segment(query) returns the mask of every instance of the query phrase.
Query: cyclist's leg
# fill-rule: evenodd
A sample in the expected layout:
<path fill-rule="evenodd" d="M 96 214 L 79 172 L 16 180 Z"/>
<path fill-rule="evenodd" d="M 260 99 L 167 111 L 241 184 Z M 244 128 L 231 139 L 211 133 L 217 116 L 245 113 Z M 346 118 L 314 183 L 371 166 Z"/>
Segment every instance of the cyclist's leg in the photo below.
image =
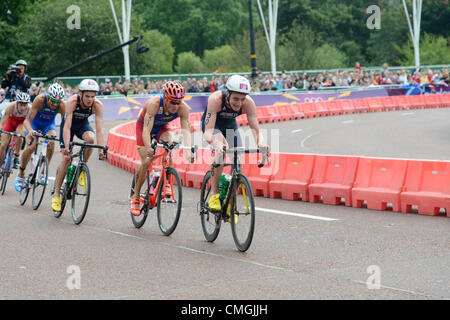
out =
<path fill-rule="evenodd" d="M 24 140 L 21 138 L 16 137 L 15 148 L 15 156 L 14 161 L 15 159 L 15 168 L 19 168 L 16 166 L 17 165 L 18 167 L 19 163 L 20 154 Z M 26 131 L 25 127 L 24 127 L 23 123 L 21 124 L 19 124 L 16 130 L 17 135 L 18 134 L 25 135 Z"/>
<path fill-rule="evenodd" d="M 62 150 L 66 147 L 62 138 L 63 136 L 63 131 L 65 120 L 63 119 L 60 125 L 60 147 L 62 158 L 60 163 L 58 166 L 56 175 L 55 180 L 54 192 L 51 204 L 52 209 L 57 212 L 61 211 L 61 201 L 62 203 L 60 192 L 61 187 L 69 165 L 71 161 L 70 155 L 63 155 Z M 71 135 L 69 141 L 72 141 L 74 134 L 71 129 Z"/>
<path fill-rule="evenodd" d="M 55 147 L 55 142 L 54 140 L 50 140 L 47 147 L 47 151 L 46 156 L 48 160 L 49 165 L 52 159 Z M 55 123 L 53 122 L 47 126 L 43 131 L 42 129 L 42 133 L 45 134 L 52 136 L 56 136 L 57 135 Z"/>
<path fill-rule="evenodd" d="M 75 128 L 75 133 L 77 137 L 90 144 L 94 144 L 95 142 L 95 138 L 94 129 L 90 126 L 88 121 L 87 120 Z M 87 163 L 94 149 L 90 148 L 86 148 L 85 155 L 85 162 Z"/>
<path fill-rule="evenodd" d="M 6 150 L 10 140 L 10 135 L 6 134 L 1 134 L 1 138 L 0 153 L 0 166 L 3 162 L 3 160 L 5 156 Z"/>
<path fill-rule="evenodd" d="M 24 176 L 24 171 L 31 157 L 31 155 L 34 151 L 36 147 L 37 138 L 27 134 L 26 139 L 26 146 L 21 156 L 21 161 L 18 176 L 21 178 L 25 177 Z M 34 131 L 35 130 L 39 129 L 37 127 L 33 127 Z"/>

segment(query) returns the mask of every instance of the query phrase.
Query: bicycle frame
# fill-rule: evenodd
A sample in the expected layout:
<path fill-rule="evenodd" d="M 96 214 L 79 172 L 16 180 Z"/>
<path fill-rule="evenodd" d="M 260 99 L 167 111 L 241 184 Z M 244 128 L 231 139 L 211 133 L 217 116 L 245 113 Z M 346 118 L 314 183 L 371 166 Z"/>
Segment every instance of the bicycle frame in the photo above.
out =
<path fill-rule="evenodd" d="M 153 165 L 153 161 L 159 158 L 163 157 L 162 164 L 162 170 L 161 175 L 157 183 L 154 194 L 149 194 L 149 207 L 151 208 L 155 207 L 158 195 L 160 191 L 161 185 L 161 181 L 166 181 L 166 169 L 172 162 L 171 151 L 167 151 L 163 146 L 164 150 L 163 154 L 155 155 L 152 159 L 152 163 L 149 168 L 149 172 L 152 172 Z M 173 185 L 172 181 L 169 181 L 170 187 L 170 193 L 166 193 L 166 188 L 163 189 L 163 194 L 164 198 L 168 195 L 172 196 L 174 201 L 176 201 L 175 196 L 173 190 Z"/>

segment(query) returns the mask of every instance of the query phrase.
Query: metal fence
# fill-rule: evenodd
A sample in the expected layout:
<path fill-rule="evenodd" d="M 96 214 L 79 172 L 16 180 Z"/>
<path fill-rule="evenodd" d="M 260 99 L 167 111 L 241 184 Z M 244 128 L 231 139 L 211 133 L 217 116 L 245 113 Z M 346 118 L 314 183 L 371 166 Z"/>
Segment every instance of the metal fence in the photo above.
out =
<path fill-rule="evenodd" d="M 131 75 L 131 82 L 136 78 L 139 80 L 147 80 L 154 81 L 170 79 L 175 80 L 184 81 L 188 78 L 194 78 L 197 80 L 201 79 L 205 77 L 209 80 L 214 76 L 216 77 L 222 75 L 222 76 L 234 74 L 239 74 L 250 77 L 252 73 L 249 72 L 245 73 L 207 73 L 185 74 L 162 74 L 156 75 L 152 74 L 148 75 Z M 99 83 L 105 83 L 108 78 L 114 85 L 121 77 L 122 83 L 126 76 L 114 75 L 104 75 L 100 76 L 90 75 L 86 76 L 59 77 L 53 80 L 54 81 L 58 80 L 65 84 L 73 87 L 79 84 L 84 79 L 89 78 L 94 79 Z M 311 75 L 322 73 L 326 71 L 330 73 L 339 72 L 352 72 L 354 68 L 343 68 L 341 69 L 328 69 L 306 70 L 297 70 L 285 71 L 287 75 L 291 74 L 297 74 L 300 76 L 304 73 Z M 421 66 L 421 70 L 439 70 L 446 67 L 449 68 L 449 65 L 430 65 L 428 66 Z M 413 66 L 407 66 L 405 67 L 396 66 L 388 68 L 391 71 L 405 70 L 412 71 L 416 68 Z M 383 71 L 382 67 L 363 67 L 363 71 Z M 43 81 L 47 77 L 33 77 L 32 81 Z M 261 72 L 263 76 L 271 74 L 270 70 Z M 277 72 L 281 74 L 281 71 Z"/>

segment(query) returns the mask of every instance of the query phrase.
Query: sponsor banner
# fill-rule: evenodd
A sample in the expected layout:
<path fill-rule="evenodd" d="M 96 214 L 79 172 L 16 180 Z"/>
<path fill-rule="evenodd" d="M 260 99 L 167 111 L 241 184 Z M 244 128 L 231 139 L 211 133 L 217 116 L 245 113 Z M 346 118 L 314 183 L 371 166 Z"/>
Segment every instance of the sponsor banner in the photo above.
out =
<path fill-rule="evenodd" d="M 339 99 L 352 99 L 400 95 L 431 94 L 450 94 L 450 86 L 432 86 L 422 85 L 405 86 L 400 88 L 390 88 L 370 89 L 353 91 L 310 93 L 299 93 L 259 94 L 251 95 L 257 107 L 269 106 L 280 104 L 298 103 L 324 101 Z M 104 105 L 104 120 L 136 119 L 140 110 L 151 96 L 141 97 L 122 97 L 113 98 L 100 98 Z M 185 97 L 184 101 L 191 109 L 191 113 L 199 112 L 203 112 L 206 106 L 209 95 L 201 96 L 188 96 Z"/>

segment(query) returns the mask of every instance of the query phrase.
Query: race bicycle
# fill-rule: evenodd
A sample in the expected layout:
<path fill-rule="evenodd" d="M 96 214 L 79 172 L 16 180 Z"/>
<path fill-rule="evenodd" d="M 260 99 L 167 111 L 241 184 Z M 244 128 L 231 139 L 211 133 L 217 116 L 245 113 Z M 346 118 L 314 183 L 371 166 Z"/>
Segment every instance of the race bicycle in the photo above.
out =
<path fill-rule="evenodd" d="M 153 171 L 153 164 L 146 173 L 146 179 L 144 185 L 144 191 L 140 195 L 140 216 L 130 215 L 133 223 L 136 228 L 141 228 L 144 224 L 147 218 L 150 209 L 157 207 L 157 216 L 159 228 L 164 235 L 168 236 L 173 233 L 179 221 L 182 205 L 182 183 L 178 172 L 174 167 L 170 166 L 172 162 L 172 153 L 174 149 L 190 150 L 194 156 L 198 146 L 190 147 L 180 146 L 180 142 L 174 142 L 170 144 L 162 140 L 158 143 L 154 139 L 152 146 L 156 153 L 156 147 L 164 149 L 163 153 L 153 156 L 152 162 L 162 156 L 162 169 L 159 178 L 155 178 L 150 181 L 150 176 L 155 177 L 157 172 Z M 131 185 L 130 200 L 134 194 L 134 190 L 135 182 L 138 174 L 134 174 Z"/>
<path fill-rule="evenodd" d="M 227 149 L 224 147 L 222 158 L 222 162 L 224 162 L 225 154 L 233 153 L 233 162 L 223 163 L 212 163 L 211 168 L 205 175 L 202 184 L 200 194 L 200 201 L 198 205 L 198 209 L 200 214 L 203 233 L 207 241 L 211 242 L 215 241 L 219 233 L 222 221 L 226 222 L 230 222 L 233 237 L 235 244 L 239 251 L 244 252 L 250 247 L 253 237 L 255 225 L 255 210 L 254 195 L 249 180 L 241 171 L 240 159 L 239 154 L 246 153 L 262 153 L 262 160 L 258 165 L 261 169 L 267 161 L 269 165 L 269 152 L 268 148 L 254 149 L 247 149 L 240 147 Z M 208 200 L 211 195 L 211 179 L 214 174 L 214 169 L 222 165 L 225 166 L 232 166 L 231 175 L 231 179 L 224 199 L 220 198 L 221 206 L 221 210 L 218 211 L 210 209 L 208 205 Z"/>
<path fill-rule="evenodd" d="M 59 137 L 39 133 L 35 133 L 33 139 L 37 139 L 36 146 L 29 162 L 29 173 L 25 177 L 22 183 L 22 189 L 19 194 L 19 201 L 20 205 L 24 205 L 28 197 L 30 189 L 32 188 L 32 206 L 33 210 L 37 210 L 41 204 L 46 187 L 48 183 L 48 160 L 46 156 L 47 148 L 49 140 L 59 141 Z"/>
<path fill-rule="evenodd" d="M 13 163 L 16 138 L 21 138 L 25 140 L 25 136 L 18 134 L 4 131 L 0 129 L 0 133 L 6 134 L 11 136 L 11 138 L 5 152 L 5 155 L 0 168 L 0 191 L 3 196 L 5 192 L 7 181 L 13 170 Z"/>
<path fill-rule="evenodd" d="M 94 148 L 103 149 L 106 157 L 107 157 L 108 146 L 103 146 L 81 142 L 71 141 L 69 147 L 69 152 L 71 156 L 71 163 L 68 168 L 67 172 L 60 190 L 61 204 L 61 211 L 53 211 L 55 217 L 59 219 L 64 210 L 67 200 L 71 200 L 71 213 L 73 221 L 77 226 L 84 220 L 89 204 L 91 189 L 91 179 L 89 169 L 85 160 L 85 152 L 86 148 Z M 73 154 L 73 146 L 79 146 L 80 148 L 77 153 Z M 80 160 L 77 165 L 73 159 L 80 158 Z M 53 189 L 52 194 L 55 193 Z"/>

